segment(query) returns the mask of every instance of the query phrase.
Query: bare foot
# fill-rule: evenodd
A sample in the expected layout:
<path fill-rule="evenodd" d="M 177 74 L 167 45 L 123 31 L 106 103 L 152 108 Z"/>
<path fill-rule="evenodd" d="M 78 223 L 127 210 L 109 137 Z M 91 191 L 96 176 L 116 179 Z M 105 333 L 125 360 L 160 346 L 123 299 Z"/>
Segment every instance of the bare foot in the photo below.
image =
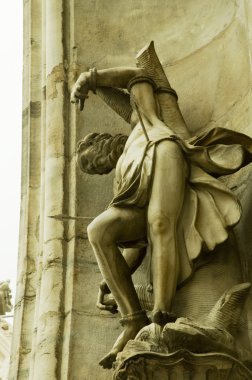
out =
<path fill-rule="evenodd" d="M 152 319 L 153 323 L 160 324 L 158 325 L 164 326 L 166 323 L 175 322 L 177 318 L 177 316 L 173 313 L 165 311 L 158 310 L 154 310 L 152 313 Z"/>
<path fill-rule="evenodd" d="M 125 329 L 123 331 L 119 336 L 116 341 L 111 350 L 108 354 L 101 359 L 99 363 L 103 368 L 110 369 L 112 368 L 113 363 L 116 359 L 118 352 L 122 351 L 126 344 L 130 339 L 134 339 L 137 334 L 142 328 L 148 324 L 148 320 L 146 317 L 145 319 L 132 322 L 126 325 Z"/>

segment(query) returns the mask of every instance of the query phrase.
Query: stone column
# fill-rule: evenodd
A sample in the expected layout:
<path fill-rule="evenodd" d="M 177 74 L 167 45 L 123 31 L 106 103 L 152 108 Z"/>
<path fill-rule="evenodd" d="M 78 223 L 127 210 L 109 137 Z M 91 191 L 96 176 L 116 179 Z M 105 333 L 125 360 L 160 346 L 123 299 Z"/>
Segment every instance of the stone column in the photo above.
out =
<path fill-rule="evenodd" d="M 64 105 L 65 81 L 63 35 L 63 0 L 52 1 L 46 0 L 44 6 L 45 18 L 43 24 L 45 28 L 45 62 L 46 90 L 45 129 L 44 196 L 43 235 L 43 259 L 40 267 L 41 275 L 37 316 L 38 320 L 33 374 L 29 378 L 34 379 L 48 378 L 53 379 L 59 378 L 59 366 L 58 362 L 62 341 L 62 328 L 64 308 L 64 267 L 65 233 L 63 223 L 48 217 L 64 213 L 66 157 L 65 156 L 65 124 Z"/>
<path fill-rule="evenodd" d="M 64 318 L 65 264 L 65 256 L 67 240 L 64 222 L 48 217 L 67 213 L 68 186 L 66 172 L 68 167 L 67 111 L 66 103 L 69 98 L 66 86 L 66 77 L 64 65 L 64 0 L 29 0 L 24 2 L 24 42 L 24 98 L 22 191 L 21 214 L 19 271 L 12 354 L 10 373 L 10 379 L 59 379 L 60 375 L 63 325 Z"/>
<path fill-rule="evenodd" d="M 36 264 L 39 251 L 39 243 L 38 228 L 40 221 L 39 216 L 40 194 L 40 159 L 41 153 L 39 148 L 41 141 L 41 57 L 41 0 L 29 0 L 24 2 L 24 53 L 23 76 L 23 130 L 22 137 L 23 141 L 22 162 L 21 214 L 20 217 L 20 232 L 18 270 L 17 287 L 15 309 L 15 316 L 13 328 L 14 332 L 12 344 L 11 365 L 9 379 L 27 379 L 32 341 L 32 329 L 34 318 L 34 311 L 36 295 Z"/>

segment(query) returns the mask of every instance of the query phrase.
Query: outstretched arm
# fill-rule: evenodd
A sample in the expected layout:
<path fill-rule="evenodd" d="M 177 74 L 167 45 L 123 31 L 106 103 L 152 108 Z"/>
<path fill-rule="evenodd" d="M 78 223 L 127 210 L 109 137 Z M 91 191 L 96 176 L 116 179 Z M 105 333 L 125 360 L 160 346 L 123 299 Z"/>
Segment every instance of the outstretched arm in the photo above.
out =
<path fill-rule="evenodd" d="M 143 70 L 139 68 L 123 67 L 116 67 L 118 68 L 114 68 L 99 70 L 97 72 L 97 86 L 113 87 L 122 88 L 127 88 L 127 86 L 129 82 L 133 77 L 137 76 L 144 75 Z"/>
<path fill-rule="evenodd" d="M 92 71 L 84 72 L 80 75 L 73 88 L 71 95 L 71 103 L 80 103 L 80 109 L 82 110 L 84 106 L 84 101 L 87 97 L 90 90 L 95 90 L 96 87 L 105 87 L 122 88 L 126 88 L 130 80 L 136 76 L 140 76 L 143 75 L 143 70 L 139 68 L 121 67 L 106 69 L 96 71 Z"/>
<path fill-rule="evenodd" d="M 120 68 L 115 68 L 100 70 L 92 70 L 82 73 L 75 84 L 71 96 L 71 102 L 75 103 L 79 103 L 80 110 L 82 110 L 84 106 L 84 102 L 87 97 L 90 90 L 94 91 L 100 89 L 112 88 L 116 89 L 127 88 L 130 81 L 131 83 L 131 104 L 133 108 L 137 105 L 144 121 L 149 123 L 149 125 L 157 125 L 161 122 L 158 115 L 158 106 L 154 95 L 153 88 L 154 83 L 148 76 L 147 78 L 144 70 L 140 68 L 134 68 L 122 67 Z M 135 122 L 137 122 L 138 118 L 135 111 Z M 127 118 L 121 115 L 128 122 Z M 117 112 L 115 107 L 111 107 Z"/>

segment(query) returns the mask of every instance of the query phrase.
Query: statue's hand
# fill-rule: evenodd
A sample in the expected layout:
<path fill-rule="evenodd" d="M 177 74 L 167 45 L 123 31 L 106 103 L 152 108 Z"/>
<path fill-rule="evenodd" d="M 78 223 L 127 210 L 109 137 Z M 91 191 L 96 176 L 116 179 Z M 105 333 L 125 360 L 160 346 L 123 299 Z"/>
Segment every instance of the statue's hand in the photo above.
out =
<path fill-rule="evenodd" d="M 103 280 L 100 284 L 98 293 L 96 306 L 101 310 L 105 310 L 110 312 L 113 314 L 117 313 L 118 312 L 117 307 L 117 305 L 105 281 Z"/>
<path fill-rule="evenodd" d="M 79 77 L 74 86 L 71 93 L 71 97 L 70 99 L 72 103 L 79 103 L 79 109 L 82 111 L 84 107 L 84 102 L 87 97 L 88 99 L 88 93 L 90 89 L 89 84 L 90 73 L 88 72 L 83 72 Z"/>

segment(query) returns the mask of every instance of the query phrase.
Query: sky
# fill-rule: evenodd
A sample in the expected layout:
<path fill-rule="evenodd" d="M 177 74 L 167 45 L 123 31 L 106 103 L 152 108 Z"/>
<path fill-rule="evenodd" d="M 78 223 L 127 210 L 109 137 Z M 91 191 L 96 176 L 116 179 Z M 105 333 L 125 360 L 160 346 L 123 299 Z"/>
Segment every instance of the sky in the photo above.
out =
<path fill-rule="evenodd" d="M 1 118 L 0 159 L 0 171 L 1 175 L 0 184 L 0 208 L 1 212 L 0 225 L 0 235 L 1 239 L 0 252 L 0 282 L 10 279 L 10 286 L 12 290 L 13 296 L 15 296 L 15 289 L 17 269 L 18 245 L 20 202 L 21 176 L 21 143 L 22 121 L 22 42 L 23 37 L 22 32 L 22 0 L 3 1 L 0 14 L 0 69 L 1 77 L 0 106 Z"/>

